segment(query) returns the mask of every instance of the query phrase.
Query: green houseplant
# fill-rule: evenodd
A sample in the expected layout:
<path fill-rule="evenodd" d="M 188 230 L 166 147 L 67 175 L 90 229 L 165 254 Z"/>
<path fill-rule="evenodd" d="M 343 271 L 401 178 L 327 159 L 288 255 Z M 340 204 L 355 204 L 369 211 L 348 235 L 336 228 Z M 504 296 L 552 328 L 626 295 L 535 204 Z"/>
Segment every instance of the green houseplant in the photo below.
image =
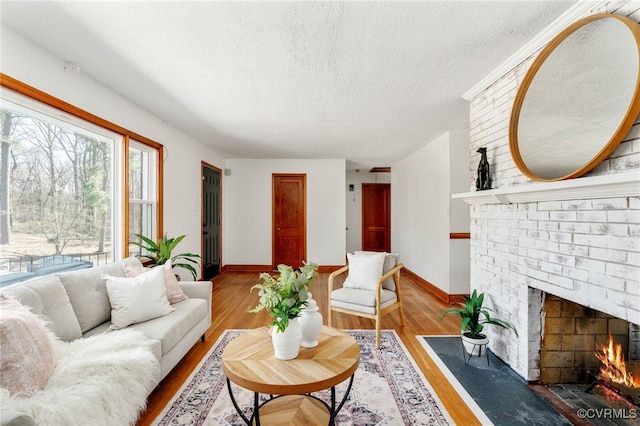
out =
<path fill-rule="evenodd" d="M 128 242 L 139 247 L 146 252 L 140 255 L 149 259 L 155 265 L 164 265 L 170 258 L 173 269 L 179 267 L 188 270 L 192 275 L 195 281 L 197 277 L 197 272 L 194 266 L 198 264 L 195 259 L 201 257 L 197 254 L 187 253 L 172 255 L 173 251 L 176 247 L 187 235 L 183 235 L 173 238 L 169 238 L 166 233 L 163 237 L 159 238 L 155 241 L 141 234 L 133 234 L 137 237 L 140 238 L 141 242 L 135 241 Z"/>
<path fill-rule="evenodd" d="M 313 263 L 305 263 L 299 270 L 295 270 L 290 266 L 280 264 L 277 268 L 279 273 L 276 278 L 268 273 L 261 273 L 259 278 L 263 281 L 253 286 L 251 291 L 258 288 L 259 302 L 250 312 L 257 312 L 263 310 L 267 310 L 274 320 L 268 324 L 276 327 L 276 332 L 284 333 L 291 320 L 300 316 L 301 310 L 307 305 L 309 285 L 313 282 L 314 275 L 319 267 Z"/>
<path fill-rule="evenodd" d="M 482 332 L 485 325 L 492 325 L 500 327 L 514 332 L 517 337 L 517 330 L 514 325 L 504 320 L 492 317 L 490 313 L 494 312 L 491 308 L 483 306 L 484 298 L 484 293 L 478 294 L 474 288 L 471 297 L 463 296 L 463 301 L 455 303 L 457 306 L 446 309 L 440 315 L 440 320 L 449 315 L 458 315 L 461 319 L 461 331 L 463 342 L 467 339 L 473 341 L 470 346 L 477 345 L 486 345 L 489 341 Z M 478 353 L 473 352 L 466 346 L 470 354 L 479 355 Z"/>

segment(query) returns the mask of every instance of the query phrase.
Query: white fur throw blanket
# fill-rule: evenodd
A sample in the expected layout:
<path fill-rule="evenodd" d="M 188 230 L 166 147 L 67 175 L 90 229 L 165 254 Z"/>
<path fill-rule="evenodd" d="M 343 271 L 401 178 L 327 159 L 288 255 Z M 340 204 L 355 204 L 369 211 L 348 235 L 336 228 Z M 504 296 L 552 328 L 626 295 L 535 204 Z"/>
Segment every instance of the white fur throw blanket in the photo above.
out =
<path fill-rule="evenodd" d="M 12 398 L 6 389 L 0 389 L 0 408 L 20 411 L 32 417 L 38 425 L 134 425 L 140 412 L 146 405 L 146 398 L 156 384 L 159 362 L 152 353 L 151 342 L 136 330 L 122 330 L 84 338 L 68 343 L 55 339 L 53 343 L 57 356 L 57 363 L 54 371 L 46 383 L 43 389 L 28 398 Z"/>

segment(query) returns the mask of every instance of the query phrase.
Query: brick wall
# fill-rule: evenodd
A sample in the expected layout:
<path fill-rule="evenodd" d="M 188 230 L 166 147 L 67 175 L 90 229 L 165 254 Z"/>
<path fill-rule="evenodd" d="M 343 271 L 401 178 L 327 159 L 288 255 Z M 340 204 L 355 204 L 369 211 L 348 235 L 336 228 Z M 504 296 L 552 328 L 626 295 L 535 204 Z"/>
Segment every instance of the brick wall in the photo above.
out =
<path fill-rule="evenodd" d="M 542 300 L 544 293 L 549 293 L 636 323 L 640 323 L 640 200 L 636 197 L 587 200 L 475 205 L 470 206 L 471 228 L 471 287 L 487 293 L 488 304 L 494 308 L 497 316 L 512 321 L 519 329 L 519 337 L 496 329 L 489 330 L 491 349 L 526 379 L 535 380 L 539 378 Z M 521 185 L 537 185 L 520 173 L 513 162 L 509 149 L 508 132 L 511 110 L 519 85 L 532 61 L 532 56 L 473 99 L 470 106 L 470 190 L 475 190 L 474 178 L 479 158 L 476 149 L 486 146 L 492 170 L 493 188 Z M 615 152 L 588 175 L 600 175 L 640 169 L 640 120 L 633 128 Z M 640 11 L 625 9 L 625 2 L 618 2 L 615 10 L 607 10 L 612 4 L 604 2 L 602 8 L 593 11 L 630 15 L 638 22 Z"/>
<path fill-rule="evenodd" d="M 629 338 L 629 326 L 627 321 L 612 316 L 560 298 L 549 294 L 544 300 L 544 336 L 540 359 L 541 374 L 539 379 L 545 384 L 568 383 L 590 383 L 594 378 L 588 376 L 588 372 L 595 374 L 600 364 L 594 356 L 594 349 L 596 344 L 601 346 L 606 345 L 610 335 L 616 344 L 620 344 L 624 354 L 628 354 Z"/>

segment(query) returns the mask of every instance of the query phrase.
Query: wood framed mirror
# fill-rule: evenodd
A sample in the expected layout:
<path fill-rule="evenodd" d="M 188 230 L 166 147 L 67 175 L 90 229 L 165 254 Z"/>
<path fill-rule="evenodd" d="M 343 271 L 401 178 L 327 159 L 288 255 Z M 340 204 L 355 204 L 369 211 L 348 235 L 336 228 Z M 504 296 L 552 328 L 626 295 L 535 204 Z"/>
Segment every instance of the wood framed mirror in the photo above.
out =
<path fill-rule="evenodd" d="M 561 32 L 542 49 L 527 72 L 517 93 L 511 115 L 509 131 L 509 143 L 512 156 L 517 167 L 525 176 L 538 181 L 556 181 L 578 177 L 594 168 L 611 154 L 630 130 L 640 113 L 640 25 L 632 19 L 612 14 L 597 14 L 579 20 Z"/>

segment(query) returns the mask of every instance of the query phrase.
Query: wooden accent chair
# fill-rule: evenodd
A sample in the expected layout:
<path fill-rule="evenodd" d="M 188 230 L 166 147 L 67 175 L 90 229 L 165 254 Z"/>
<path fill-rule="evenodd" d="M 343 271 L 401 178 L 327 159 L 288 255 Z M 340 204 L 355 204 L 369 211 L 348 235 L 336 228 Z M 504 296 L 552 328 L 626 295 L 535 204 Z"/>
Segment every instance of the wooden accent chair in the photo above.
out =
<path fill-rule="evenodd" d="M 367 265 L 367 261 L 362 259 L 356 259 L 355 256 L 365 256 L 370 257 L 382 253 L 368 252 L 358 252 L 347 255 L 353 274 L 349 274 L 341 288 L 334 288 L 334 282 L 336 277 L 349 271 L 349 264 L 331 273 L 328 280 L 328 325 L 332 327 L 332 315 L 334 311 L 367 318 L 374 319 L 376 323 L 376 348 L 380 347 L 381 318 L 394 310 L 399 310 L 401 325 L 404 326 L 404 319 L 400 283 L 400 271 L 403 267 L 402 263 L 397 263 L 397 255 L 384 252 L 384 264 L 382 270 L 383 275 L 378 278 L 370 278 L 367 283 L 356 280 L 363 275 L 361 269 Z"/>

